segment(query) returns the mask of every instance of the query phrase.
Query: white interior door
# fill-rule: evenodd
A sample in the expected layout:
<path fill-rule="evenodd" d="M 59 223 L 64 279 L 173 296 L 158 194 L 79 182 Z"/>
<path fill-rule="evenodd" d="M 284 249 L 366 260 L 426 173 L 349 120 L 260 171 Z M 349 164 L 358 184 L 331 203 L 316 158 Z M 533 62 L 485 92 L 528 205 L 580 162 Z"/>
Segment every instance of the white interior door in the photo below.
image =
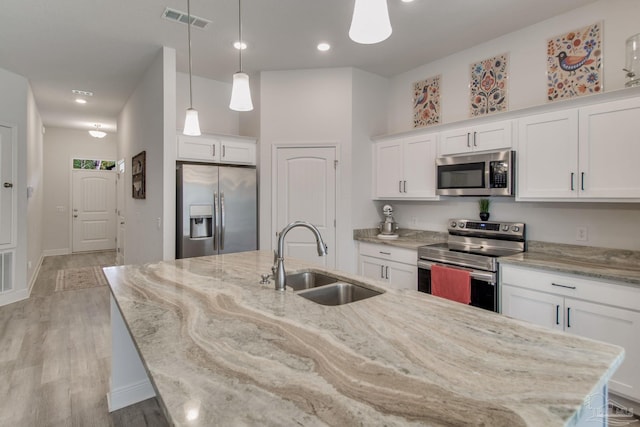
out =
<path fill-rule="evenodd" d="M 125 213 L 125 187 L 124 183 L 125 179 L 124 175 L 125 169 L 124 164 L 125 166 L 124 160 L 117 161 L 117 174 L 116 178 L 117 182 L 116 189 L 116 212 L 117 216 L 116 221 L 117 234 L 116 241 L 116 265 L 124 265 L 124 252 L 125 248 L 124 245 L 125 241 L 124 236 L 126 226 L 125 221 L 126 216 Z"/>
<path fill-rule="evenodd" d="M 116 174 L 112 171 L 88 170 L 73 170 L 72 175 L 72 204 L 73 208 L 72 215 L 72 252 L 78 252 L 115 249 L 116 227 Z"/>
<path fill-rule="evenodd" d="M 0 245 L 7 245 L 12 243 L 12 233 L 14 217 L 14 205 L 13 160 L 12 150 L 13 145 L 11 128 L 0 126 Z"/>
<path fill-rule="evenodd" d="M 328 249 L 328 254 L 322 258 L 318 256 L 314 234 L 304 227 L 295 228 L 286 235 L 285 246 L 285 255 L 310 261 L 329 268 L 335 267 L 336 253 L 336 230 L 335 226 L 336 210 L 336 147 L 300 147 L 292 148 L 279 146 L 276 150 L 276 182 L 273 187 L 275 191 L 273 243 L 274 249 L 277 245 L 278 232 L 291 222 L 301 220 L 310 222 L 318 228 Z"/>

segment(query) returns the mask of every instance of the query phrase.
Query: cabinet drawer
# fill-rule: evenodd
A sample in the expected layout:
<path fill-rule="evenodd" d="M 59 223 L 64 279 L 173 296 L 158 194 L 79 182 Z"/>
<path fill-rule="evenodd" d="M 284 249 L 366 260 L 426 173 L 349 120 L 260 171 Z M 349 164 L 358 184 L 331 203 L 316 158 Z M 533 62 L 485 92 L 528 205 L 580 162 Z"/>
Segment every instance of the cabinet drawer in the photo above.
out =
<path fill-rule="evenodd" d="M 640 287 L 618 282 L 598 280 L 576 275 L 553 272 L 532 268 L 508 265 L 500 265 L 500 279 L 502 284 L 565 296 L 629 309 L 640 312 Z"/>
<path fill-rule="evenodd" d="M 417 250 L 414 250 L 403 248 L 394 247 L 389 245 L 383 245 L 361 242 L 359 251 L 361 255 L 364 255 L 398 262 L 417 266 Z"/>

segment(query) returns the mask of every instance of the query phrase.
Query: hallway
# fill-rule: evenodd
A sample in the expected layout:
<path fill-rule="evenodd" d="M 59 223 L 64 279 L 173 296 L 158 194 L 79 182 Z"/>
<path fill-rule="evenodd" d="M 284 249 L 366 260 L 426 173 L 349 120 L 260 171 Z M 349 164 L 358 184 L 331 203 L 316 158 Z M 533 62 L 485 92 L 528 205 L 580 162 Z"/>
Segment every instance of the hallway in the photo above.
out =
<path fill-rule="evenodd" d="M 0 307 L 0 415 L 0 425 L 5 426 L 166 426 L 167 423 L 155 398 L 109 414 L 106 397 L 109 387 L 111 347 L 108 286 L 97 286 L 77 290 L 55 291 L 58 269 L 115 265 L 115 251 L 106 251 L 46 257 L 41 267 L 30 298 L 7 306 Z"/>

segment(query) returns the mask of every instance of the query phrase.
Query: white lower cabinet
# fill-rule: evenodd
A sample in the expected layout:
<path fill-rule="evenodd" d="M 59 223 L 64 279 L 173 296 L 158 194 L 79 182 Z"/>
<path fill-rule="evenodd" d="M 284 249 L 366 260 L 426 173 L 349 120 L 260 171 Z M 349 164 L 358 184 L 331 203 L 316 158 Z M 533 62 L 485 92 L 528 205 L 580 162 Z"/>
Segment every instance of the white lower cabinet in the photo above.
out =
<path fill-rule="evenodd" d="M 513 266 L 501 266 L 501 312 L 505 315 L 557 330 L 621 346 L 625 349 L 625 359 L 608 384 L 613 393 L 640 402 L 640 371 L 637 367 L 640 361 L 640 287 L 588 279 L 578 276 Z"/>
<path fill-rule="evenodd" d="M 359 257 L 358 262 L 358 273 L 366 277 L 383 282 L 387 287 L 395 289 L 417 289 L 417 251 L 409 249 L 366 243 L 360 243 Z"/>

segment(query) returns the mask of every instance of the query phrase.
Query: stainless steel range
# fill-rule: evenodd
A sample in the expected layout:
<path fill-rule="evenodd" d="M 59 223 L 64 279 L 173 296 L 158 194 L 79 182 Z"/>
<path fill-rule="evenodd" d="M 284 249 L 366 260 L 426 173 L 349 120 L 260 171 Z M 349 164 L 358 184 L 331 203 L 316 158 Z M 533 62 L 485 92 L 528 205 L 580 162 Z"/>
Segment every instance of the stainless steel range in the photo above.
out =
<path fill-rule="evenodd" d="M 498 271 L 497 258 L 526 251 L 525 223 L 499 222 L 488 222 L 460 219 L 450 219 L 448 229 L 449 235 L 446 243 L 427 245 L 418 248 L 418 290 L 427 293 L 431 293 L 431 266 L 440 265 L 469 271 L 471 278 L 471 305 L 498 312 Z"/>

